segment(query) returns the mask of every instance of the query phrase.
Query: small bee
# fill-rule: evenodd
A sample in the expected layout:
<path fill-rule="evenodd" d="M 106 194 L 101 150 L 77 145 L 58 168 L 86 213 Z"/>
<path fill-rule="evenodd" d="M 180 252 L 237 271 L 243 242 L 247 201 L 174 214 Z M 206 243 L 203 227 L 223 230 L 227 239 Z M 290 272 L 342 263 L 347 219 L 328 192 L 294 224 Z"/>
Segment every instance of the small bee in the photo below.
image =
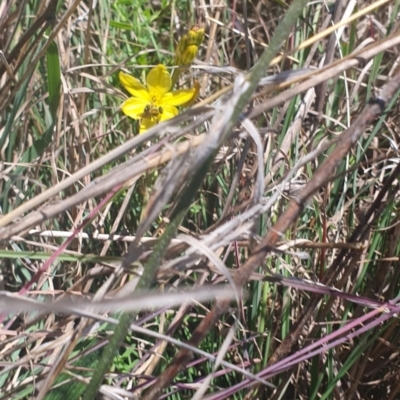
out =
<path fill-rule="evenodd" d="M 141 117 L 149 119 L 157 118 L 163 113 L 163 109 L 160 105 L 160 107 L 157 107 L 151 104 L 147 104 Z"/>

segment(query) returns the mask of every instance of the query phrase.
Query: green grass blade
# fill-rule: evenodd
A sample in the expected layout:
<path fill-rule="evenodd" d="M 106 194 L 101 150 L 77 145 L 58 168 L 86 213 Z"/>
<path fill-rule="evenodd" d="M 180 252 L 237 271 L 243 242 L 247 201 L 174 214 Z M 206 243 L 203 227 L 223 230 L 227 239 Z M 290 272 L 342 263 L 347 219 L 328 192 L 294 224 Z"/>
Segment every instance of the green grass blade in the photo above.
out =
<path fill-rule="evenodd" d="M 53 124 L 56 120 L 56 116 L 58 107 L 60 101 L 61 77 L 61 71 L 58 50 L 56 42 L 52 42 L 48 48 L 46 53 L 47 71 L 47 78 L 49 97 L 49 105 L 51 116 L 52 114 Z"/>

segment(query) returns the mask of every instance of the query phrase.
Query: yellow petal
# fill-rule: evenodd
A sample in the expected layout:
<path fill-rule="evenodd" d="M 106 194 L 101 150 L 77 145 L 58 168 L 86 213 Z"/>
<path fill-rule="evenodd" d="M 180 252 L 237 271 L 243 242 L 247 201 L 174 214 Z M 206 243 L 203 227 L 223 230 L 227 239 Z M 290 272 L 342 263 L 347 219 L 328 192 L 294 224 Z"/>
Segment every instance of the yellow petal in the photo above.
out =
<path fill-rule="evenodd" d="M 139 119 L 141 118 L 145 108 L 148 104 L 148 100 L 138 99 L 140 98 L 132 98 L 134 97 L 127 99 L 121 106 L 122 111 L 128 116 L 134 119 Z"/>
<path fill-rule="evenodd" d="M 186 103 L 182 104 L 182 107 L 187 108 L 185 107 L 189 107 L 193 104 L 194 104 L 198 97 L 200 92 L 200 84 L 198 80 L 194 80 L 194 81 L 193 85 L 194 93 L 190 101 Z"/>
<path fill-rule="evenodd" d="M 151 119 L 143 118 L 141 121 L 139 130 L 139 134 L 143 133 L 158 123 L 159 122 L 155 119 Z"/>
<path fill-rule="evenodd" d="M 184 104 L 188 102 L 192 99 L 196 92 L 195 88 L 191 89 L 187 89 L 179 90 L 167 93 L 163 96 L 159 103 L 159 105 L 163 107 L 167 105 L 175 106 L 179 106 Z"/>
<path fill-rule="evenodd" d="M 149 93 L 146 87 L 137 79 L 132 76 L 121 71 L 120 70 L 119 77 L 121 83 L 124 87 L 132 96 L 137 98 L 146 100 L 149 103 L 150 99 Z"/>
<path fill-rule="evenodd" d="M 150 95 L 154 103 L 158 103 L 161 99 L 171 88 L 171 78 L 165 66 L 160 63 L 158 66 L 151 69 L 147 76 L 147 87 Z"/>
<path fill-rule="evenodd" d="M 164 121 L 170 119 L 174 117 L 179 113 L 177 108 L 173 106 L 169 105 L 165 105 L 164 107 L 163 105 L 163 112 L 160 116 L 160 121 Z"/>

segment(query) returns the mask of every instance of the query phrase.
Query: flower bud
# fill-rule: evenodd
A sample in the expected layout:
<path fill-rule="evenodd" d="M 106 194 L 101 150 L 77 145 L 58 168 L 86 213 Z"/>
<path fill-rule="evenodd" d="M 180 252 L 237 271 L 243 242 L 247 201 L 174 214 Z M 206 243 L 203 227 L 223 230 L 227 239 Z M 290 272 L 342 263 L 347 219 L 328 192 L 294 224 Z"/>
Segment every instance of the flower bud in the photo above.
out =
<path fill-rule="evenodd" d="M 196 56 L 198 51 L 198 47 L 195 45 L 190 45 L 192 46 L 188 46 L 182 54 L 180 60 L 180 65 L 185 65 L 183 66 L 189 65 L 192 63 Z"/>
<path fill-rule="evenodd" d="M 198 48 L 201 44 L 204 38 L 204 29 L 198 27 L 194 25 L 188 32 L 187 34 L 183 35 L 178 43 L 176 50 L 175 57 L 175 65 L 182 66 L 187 66 L 191 64 L 195 58 L 198 52 Z"/>
<path fill-rule="evenodd" d="M 204 38 L 204 29 L 195 26 L 191 28 L 187 34 L 187 41 L 188 45 L 193 45 L 200 46 Z"/>

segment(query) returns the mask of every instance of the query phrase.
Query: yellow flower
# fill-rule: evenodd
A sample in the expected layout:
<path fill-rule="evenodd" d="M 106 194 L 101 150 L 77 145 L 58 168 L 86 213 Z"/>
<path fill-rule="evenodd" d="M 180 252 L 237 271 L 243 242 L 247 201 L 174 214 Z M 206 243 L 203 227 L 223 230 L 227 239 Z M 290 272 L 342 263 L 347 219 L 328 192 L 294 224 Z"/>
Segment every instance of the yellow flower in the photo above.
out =
<path fill-rule="evenodd" d="M 121 106 L 122 111 L 128 116 L 136 120 L 141 120 L 139 133 L 142 133 L 161 121 L 164 121 L 172 118 L 178 114 L 177 106 L 183 105 L 191 101 L 196 92 L 195 88 L 174 91 L 170 92 L 172 84 L 170 75 L 164 65 L 160 64 L 149 71 L 146 80 L 146 87 L 137 79 L 132 76 L 121 71 L 119 75 L 120 82 L 124 87 L 133 97 L 127 99 Z"/>

